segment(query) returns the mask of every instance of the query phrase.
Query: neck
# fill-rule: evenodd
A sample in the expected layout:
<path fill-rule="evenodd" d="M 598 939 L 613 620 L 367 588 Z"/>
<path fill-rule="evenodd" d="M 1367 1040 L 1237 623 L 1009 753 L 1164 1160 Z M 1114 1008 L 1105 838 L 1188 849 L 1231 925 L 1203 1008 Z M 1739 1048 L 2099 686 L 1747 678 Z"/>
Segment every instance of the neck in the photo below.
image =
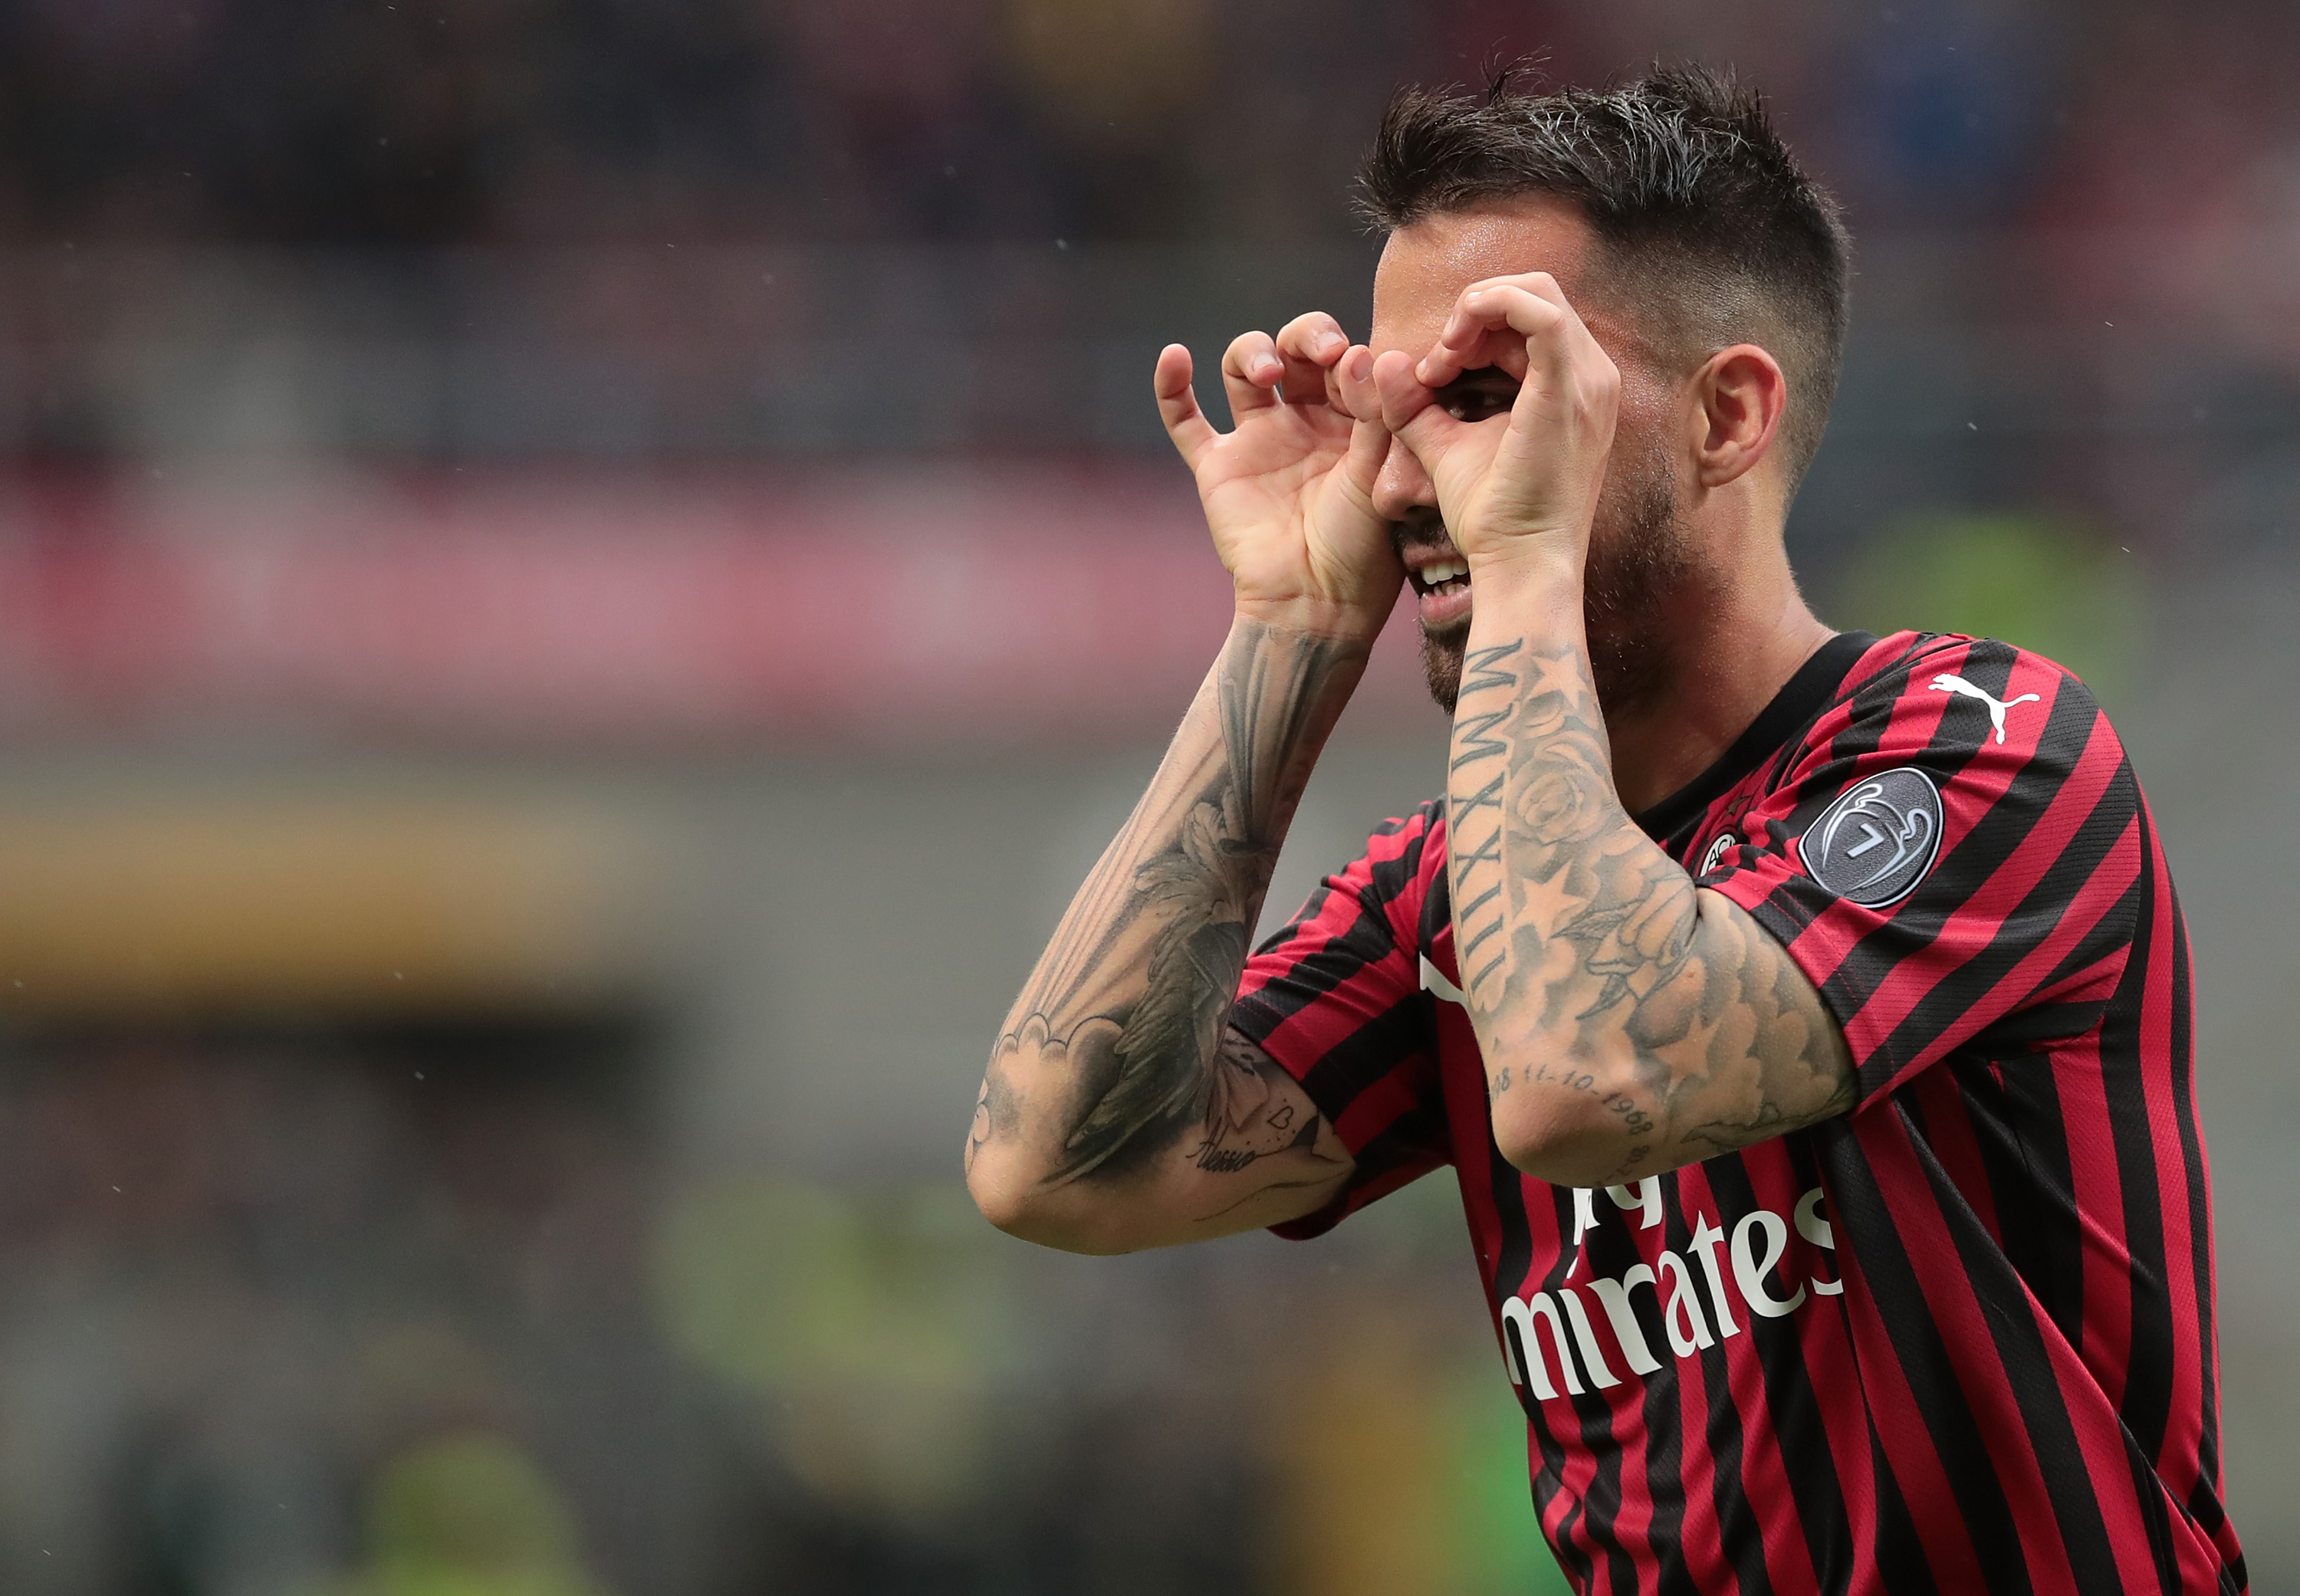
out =
<path fill-rule="evenodd" d="M 1796 586 L 1777 533 L 1755 542 L 1746 557 L 1679 589 L 1651 620 L 1671 643 L 1663 668 L 1629 701 L 1603 702 L 1617 793 L 1628 811 L 1639 814 L 1680 789 L 1721 757 L 1807 660 L 1835 634 L 1808 610 Z"/>

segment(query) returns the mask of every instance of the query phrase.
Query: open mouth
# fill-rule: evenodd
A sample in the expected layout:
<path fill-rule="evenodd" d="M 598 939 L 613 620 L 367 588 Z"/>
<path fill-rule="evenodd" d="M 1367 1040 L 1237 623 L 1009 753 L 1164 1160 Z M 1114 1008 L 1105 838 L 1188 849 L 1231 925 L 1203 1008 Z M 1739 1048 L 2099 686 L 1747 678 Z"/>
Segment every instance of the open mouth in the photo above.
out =
<path fill-rule="evenodd" d="M 1467 562 L 1458 557 L 1438 560 L 1410 569 L 1410 577 L 1417 594 L 1450 597 L 1467 592 L 1470 583 Z"/>

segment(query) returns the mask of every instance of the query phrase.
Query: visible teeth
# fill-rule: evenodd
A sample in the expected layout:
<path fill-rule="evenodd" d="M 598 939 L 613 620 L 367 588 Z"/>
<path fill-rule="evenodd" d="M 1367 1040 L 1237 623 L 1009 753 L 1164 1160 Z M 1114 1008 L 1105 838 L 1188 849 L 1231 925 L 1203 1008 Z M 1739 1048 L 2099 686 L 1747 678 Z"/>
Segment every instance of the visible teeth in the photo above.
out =
<path fill-rule="evenodd" d="M 1421 568 L 1421 576 L 1425 584 L 1432 587 L 1458 578 L 1466 578 L 1470 572 L 1465 561 L 1434 561 Z"/>

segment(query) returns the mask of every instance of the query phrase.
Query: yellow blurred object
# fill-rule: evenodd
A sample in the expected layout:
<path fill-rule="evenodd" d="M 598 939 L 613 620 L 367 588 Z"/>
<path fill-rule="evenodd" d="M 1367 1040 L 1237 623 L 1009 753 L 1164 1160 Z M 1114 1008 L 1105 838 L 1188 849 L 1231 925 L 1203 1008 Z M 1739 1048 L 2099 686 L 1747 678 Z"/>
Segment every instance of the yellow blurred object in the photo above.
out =
<path fill-rule="evenodd" d="M 46 1018 L 156 1013 L 193 1018 L 310 1006 L 382 1013 L 469 1008 L 556 1010 L 596 1002 L 633 980 L 632 908 L 642 889 L 633 838 L 593 814 L 441 802 L 216 800 L 159 804 L 0 811 L 0 1014 Z"/>
<path fill-rule="evenodd" d="M 1124 145 L 1142 133 L 1167 129 L 1170 117 L 1196 93 L 1209 62 L 1208 10 L 1203 0 L 1007 0 L 1008 31 L 1014 62 L 1033 98 L 1075 138 L 1092 148 Z"/>
<path fill-rule="evenodd" d="M 1403 1308 L 1352 1295 L 1318 1320 L 1334 1327 L 1329 1340 L 1291 1367 L 1268 1431 L 1274 1442 L 1275 1508 L 1268 1560 L 1270 1586 L 1282 1596 L 1563 1596 L 1569 1587 L 1543 1541 L 1531 1499 L 1524 1423 L 1496 1356 L 1478 1355 L 1465 1366 L 1447 1325 L 1425 1307 Z"/>
<path fill-rule="evenodd" d="M 765 1180 L 729 1182 L 689 1192 L 672 1208 L 657 1251 L 657 1301 L 670 1335 L 688 1359 L 724 1378 L 776 1397 L 777 1440 L 792 1471 L 829 1500 L 921 1528 L 954 1520 L 982 1484 L 991 1376 L 1007 1301 L 993 1240 L 963 1197 L 946 1190 L 917 1193 L 893 1203 L 858 1205 L 816 1186 Z"/>
<path fill-rule="evenodd" d="M 1302 1364 L 1277 1426 L 1278 1527 L 1271 1566 L 1277 1589 L 1291 1596 L 1427 1596 L 1455 1590 L 1445 1498 L 1446 1401 L 1429 1357 L 1429 1337 L 1404 1317 L 1368 1304 L 1348 1317 L 1350 1334 L 1337 1336 Z"/>
<path fill-rule="evenodd" d="M 363 1515 L 367 1557 L 361 1571 L 328 1587 L 329 1596 L 606 1596 L 604 1589 L 581 1565 L 573 1516 L 561 1495 L 524 1451 L 497 1434 L 472 1434 L 434 1439 L 388 1461 L 369 1486 Z"/>

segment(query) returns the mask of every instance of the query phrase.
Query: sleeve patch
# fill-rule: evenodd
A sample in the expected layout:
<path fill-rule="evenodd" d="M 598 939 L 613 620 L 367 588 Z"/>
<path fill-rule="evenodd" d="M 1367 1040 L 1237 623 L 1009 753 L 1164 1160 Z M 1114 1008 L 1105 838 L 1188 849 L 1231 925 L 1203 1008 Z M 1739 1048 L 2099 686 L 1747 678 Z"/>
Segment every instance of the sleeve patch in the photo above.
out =
<path fill-rule="evenodd" d="M 1871 910 L 1889 906 L 1908 895 L 1927 875 L 1938 855 L 1944 805 L 1931 776 L 1916 767 L 1901 767 L 1867 777 L 1846 788 L 1804 833 L 1797 850 L 1806 871 L 1817 884 L 1840 899 Z"/>

